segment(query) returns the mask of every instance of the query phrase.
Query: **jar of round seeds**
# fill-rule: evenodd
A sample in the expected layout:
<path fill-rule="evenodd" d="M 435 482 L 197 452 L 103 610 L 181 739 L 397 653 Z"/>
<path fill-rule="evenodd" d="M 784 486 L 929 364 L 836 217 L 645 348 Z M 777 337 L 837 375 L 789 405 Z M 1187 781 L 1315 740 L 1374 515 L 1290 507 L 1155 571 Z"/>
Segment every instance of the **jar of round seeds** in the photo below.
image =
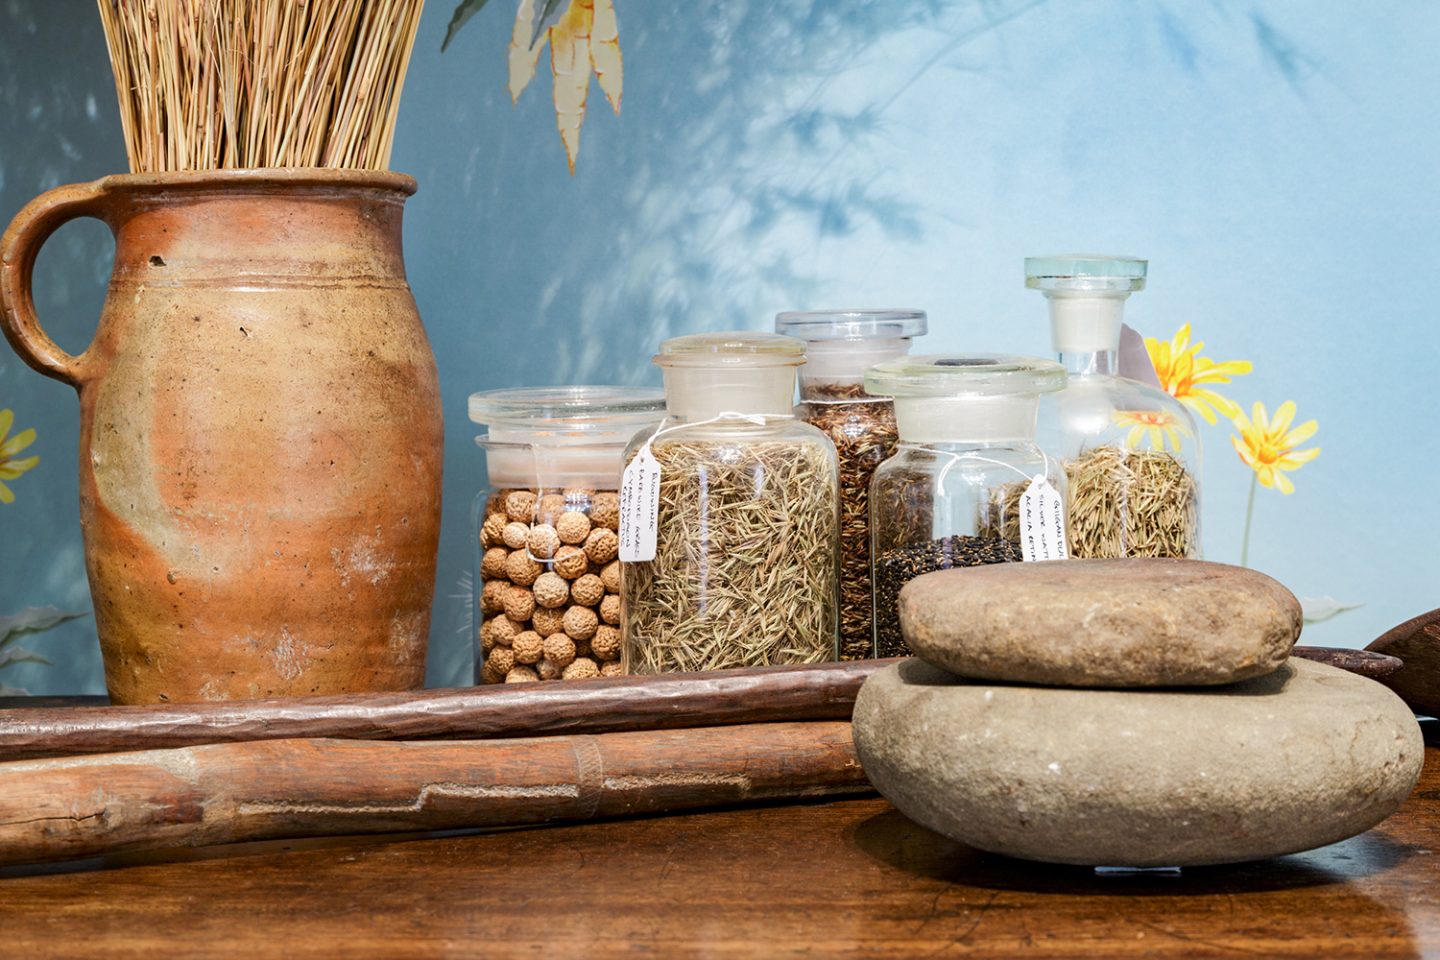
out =
<path fill-rule="evenodd" d="M 866 394 L 863 379 L 869 366 L 908 355 L 913 338 L 927 333 L 927 313 L 908 309 L 855 309 L 849 310 L 780 313 L 776 318 L 775 332 L 806 341 L 806 364 L 800 370 L 800 402 L 795 414 L 825 433 L 836 446 L 839 464 L 840 501 L 839 638 L 841 659 L 866 659 L 874 656 L 873 613 L 870 554 L 869 489 L 876 467 L 895 452 L 896 431 L 894 410 L 889 398 Z"/>
<path fill-rule="evenodd" d="M 1069 374 L 1067 386 L 1042 405 L 1040 442 L 1063 460 L 1067 472 L 1070 550 L 1075 557 L 1199 557 L 1199 486 L 1201 447 L 1195 420 L 1185 406 L 1158 387 L 1119 376 L 1117 359 L 1126 299 L 1146 285 L 1147 261 L 1128 257 L 1066 256 L 1026 259 L 1026 284 L 1046 296 L 1055 351 Z"/>
<path fill-rule="evenodd" d="M 628 387 L 580 386 L 495 390 L 470 396 L 469 418 L 490 429 L 476 440 L 485 452 L 489 486 L 474 500 L 473 517 L 478 563 L 475 608 L 479 625 L 476 681 L 489 683 L 582 678 L 622 673 L 620 577 L 618 560 L 619 482 L 624 446 L 642 425 L 657 423 L 664 415 L 664 397 L 660 390 Z"/>
<path fill-rule="evenodd" d="M 901 632 L 897 607 L 900 590 L 911 579 L 934 570 L 1012 561 L 1062 559 L 1066 556 L 1064 504 L 1065 478 L 1058 461 L 1048 456 L 1034 443 L 1040 395 L 1063 388 L 1066 372 L 1057 362 L 1027 357 L 977 354 L 965 356 L 918 356 L 882 363 L 865 373 L 867 392 L 893 398 L 898 430 L 898 451 L 875 470 L 870 499 L 875 644 L 880 658 L 910 654 Z"/>
<path fill-rule="evenodd" d="M 802 341 L 769 333 L 738 332 L 687 336 L 666 341 L 655 359 L 664 374 L 668 416 L 660 427 L 639 432 L 626 451 L 621 567 L 625 648 L 629 672 L 654 673 L 828 661 L 836 658 L 838 499 L 836 449 L 823 433 L 793 415 L 796 370 L 805 361 Z"/>

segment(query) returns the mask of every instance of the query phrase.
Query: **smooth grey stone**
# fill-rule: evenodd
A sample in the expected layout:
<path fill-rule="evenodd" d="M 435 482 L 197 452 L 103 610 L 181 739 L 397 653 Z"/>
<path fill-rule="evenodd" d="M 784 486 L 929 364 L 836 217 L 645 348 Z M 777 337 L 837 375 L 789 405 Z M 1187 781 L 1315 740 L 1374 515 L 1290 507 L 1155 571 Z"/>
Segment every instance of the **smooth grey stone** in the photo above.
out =
<path fill-rule="evenodd" d="M 996 564 L 931 572 L 904 585 L 899 598 L 899 617 L 906 642 L 919 657 L 962 676 L 1047 685 L 1121 688 L 1225 684 L 1269 673 L 1286 660 L 1303 627 L 1300 603 L 1285 587 L 1268 576 L 1249 569 L 1195 560 L 1131 558 Z"/>
<path fill-rule="evenodd" d="M 968 681 L 911 658 L 878 672 L 865 682 L 856 701 L 852 727 L 860 759 L 871 783 L 905 815 L 934 831 L 983 850 L 1025 859 L 1068 864 L 1130 866 L 1186 866 L 1262 859 L 1330 844 L 1367 830 L 1398 809 L 1415 785 L 1423 762 L 1423 741 L 1416 721 L 1400 698 L 1372 680 L 1297 658 L 1267 676 L 1222 688 L 1155 691 L 1119 691 L 1032 687 Z"/>

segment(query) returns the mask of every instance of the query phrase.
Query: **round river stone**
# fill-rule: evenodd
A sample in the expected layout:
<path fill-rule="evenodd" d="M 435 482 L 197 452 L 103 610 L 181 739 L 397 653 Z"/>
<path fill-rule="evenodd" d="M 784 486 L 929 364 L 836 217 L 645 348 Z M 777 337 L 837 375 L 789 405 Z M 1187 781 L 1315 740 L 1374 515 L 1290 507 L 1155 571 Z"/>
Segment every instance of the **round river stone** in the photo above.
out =
<path fill-rule="evenodd" d="M 1229 683 L 1269 673 L 1285 661 L 1302 628 L 1302 609 L 1293 595 L 1274 579 L 1249 569 L 1195 560 L 1133 558 L 1010 563 L 937 571 L 917 577 L 900 591 L 899 612 L 903 635 L 914 654 L 962 676 L 1047 685 L 1105 687 L 1201 686 Z"/>
<path fill-rule="evenodd" d="M 1415 719 L 1399 697 L 1374 681 L 1314 662 L 1295 659 L 1268 675 L 1220 689 L 1113 691 L 998 685 L 959 678 L 914 658 L 882 670 L 864 683 L 855 705 L 853 731 L 861 763 L 872 784 L 903 813 L 922 825 L 975 848 L 1025 859 L 1080 865 L 1181 866 L 1247 861 L 1292 853 L 1339 841 L 1369 829 L 1398 808 L 1416 784 L 1423 761 L 1423 740 Z"/>

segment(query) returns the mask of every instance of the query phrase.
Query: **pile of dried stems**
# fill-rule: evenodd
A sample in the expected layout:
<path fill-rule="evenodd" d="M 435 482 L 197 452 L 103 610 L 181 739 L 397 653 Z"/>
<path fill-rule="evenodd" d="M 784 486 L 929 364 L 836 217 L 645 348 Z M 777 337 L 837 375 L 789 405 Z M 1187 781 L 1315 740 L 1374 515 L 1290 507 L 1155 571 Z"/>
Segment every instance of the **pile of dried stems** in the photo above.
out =
<path fill-rule="evenodd" d="M 402 87 L 424 0 L 98 0 L 114 73 L 130 167 L 135 172 L 264 167 L 321 167 L 385 169 L 388 165 Z"/>

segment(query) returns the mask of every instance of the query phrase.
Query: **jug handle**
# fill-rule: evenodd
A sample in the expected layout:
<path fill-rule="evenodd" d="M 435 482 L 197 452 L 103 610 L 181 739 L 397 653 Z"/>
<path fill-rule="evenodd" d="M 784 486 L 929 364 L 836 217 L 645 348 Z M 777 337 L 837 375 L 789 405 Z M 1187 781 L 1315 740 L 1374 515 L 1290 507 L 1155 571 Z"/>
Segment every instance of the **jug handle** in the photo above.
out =
<path fill-rule="evenodd" d="M 103 188 L 97 183 L 60 186 L 36 197 L 17 214 L 0 241 L 0 327 L 16 352 L 28 365 L 41 373 L 77 387 L 84 380 L 82 360 L 62 350 L 42 329 L 35 313 L 32 291 L 33 268 L 41 245 L 64 223 L 80 217 L 92 217 L 104 220 Z"/>

